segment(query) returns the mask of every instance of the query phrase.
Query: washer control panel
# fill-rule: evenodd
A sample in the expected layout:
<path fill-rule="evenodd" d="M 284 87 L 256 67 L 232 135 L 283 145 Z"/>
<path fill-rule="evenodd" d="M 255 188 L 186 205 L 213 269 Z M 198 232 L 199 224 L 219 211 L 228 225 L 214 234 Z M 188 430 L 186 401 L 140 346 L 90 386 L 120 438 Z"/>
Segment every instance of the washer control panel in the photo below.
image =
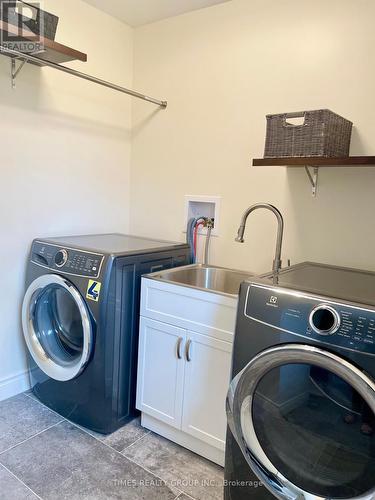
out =
<path fill-rule="evenodd" d="M 69 248 L 64 248 L 54 245 L 41 242 L 34 242 L 32 250 L 31 260 L 34 263 L 52 270 L 63 272 L 69 274 L 78 276 L 96 278 L 99 276 L 104 258 L 102 254 L 93 253 Z"/>
<path fill-rule="evenodd" d="M 375 310 L 352 306 L 323 299 L 286 290 L 282 290 L 259 285 L 249 285 L 244 314 L 249 318 L 277 328 L 282 331 L 336 346 L 375 355 Z"/>

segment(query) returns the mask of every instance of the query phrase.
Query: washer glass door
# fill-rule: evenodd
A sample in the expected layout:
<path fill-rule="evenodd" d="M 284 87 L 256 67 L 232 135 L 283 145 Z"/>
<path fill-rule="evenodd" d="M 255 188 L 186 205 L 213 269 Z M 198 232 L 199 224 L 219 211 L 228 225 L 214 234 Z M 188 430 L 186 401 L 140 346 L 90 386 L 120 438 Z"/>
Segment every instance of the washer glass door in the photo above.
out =
<path fill-rule="evenodd" d="M 253 360 L 234 380 L 228 397 L 232 412 L 232 430 L 249 464 L 277 498 L 320 499 L 375 499 L 375 385 L 372 379 L 346 361 L 333 354 L 314 347 L 299 345 L 288 345 L 266 351 Z"/>
<path fill-rule="evenodd" d="M 56 275 L 45 275 L 35 280 L 28 289 L 24 298 L 22 315 L 24 336 L 29 350 L 34 360 L 41 370 L 53 379 L 61 381 L 68 381 L 79 375 L 85 367 L 89 359 L 92 347 L 92 329 L 87 307 L 82 297 L 78 291 L 68 280 Z"/>

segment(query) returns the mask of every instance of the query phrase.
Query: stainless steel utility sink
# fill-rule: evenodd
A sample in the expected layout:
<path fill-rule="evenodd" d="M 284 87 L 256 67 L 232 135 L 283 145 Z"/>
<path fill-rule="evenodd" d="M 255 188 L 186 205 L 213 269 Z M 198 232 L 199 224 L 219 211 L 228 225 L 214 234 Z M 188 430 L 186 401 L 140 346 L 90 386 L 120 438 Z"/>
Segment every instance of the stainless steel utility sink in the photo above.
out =
<path fill-rule="evenodd" d="M 255 274 L 213 266 L 208 266 L 196 264 L 194 265 L 181 267 L 152 274 L 147 277 L 161 281 L 165 281 L 182 285 L 202 290 L 206 290 L 226 295 L 237 296 L 239 292 L 240 284 Z"/>

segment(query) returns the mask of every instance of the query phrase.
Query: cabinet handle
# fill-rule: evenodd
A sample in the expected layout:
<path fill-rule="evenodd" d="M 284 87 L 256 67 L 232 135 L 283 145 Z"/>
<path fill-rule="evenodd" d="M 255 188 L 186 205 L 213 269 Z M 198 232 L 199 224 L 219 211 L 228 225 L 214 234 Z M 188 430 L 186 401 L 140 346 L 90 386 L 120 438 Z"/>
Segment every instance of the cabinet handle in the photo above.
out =
<path fill-rule="evenodd" d="M 179 337 L 177 341 L 176 350 L 177 357 L 179 360 L 182 359 L 181 351 L 181 347 L 183 339 L 182 337 Z"/>
<path fill-rule="evenodd" d="M 186 344 L 185 353 L 186 358 L 187 362 L 191 362 L 192 358 L 191 357 L 191 349 L 192 341 L 189 339 Z"/>

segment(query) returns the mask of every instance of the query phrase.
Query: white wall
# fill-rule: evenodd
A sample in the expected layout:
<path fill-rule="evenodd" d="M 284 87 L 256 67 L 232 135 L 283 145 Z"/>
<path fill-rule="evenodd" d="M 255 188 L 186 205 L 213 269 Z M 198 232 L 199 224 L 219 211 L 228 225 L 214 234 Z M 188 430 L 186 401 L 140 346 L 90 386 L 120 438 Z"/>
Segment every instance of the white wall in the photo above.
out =
<path fill-rule="evenodd" d="M 274 245 L 274 222 L 269 214 L 257 214 L 249 223 L 245 245 L 233 243 L 240 217 L 247 205 L 262 200 L 277 204 L 286 218 L 284 257 L 296 262 L 307 259 L 375 270 L 373 252 L 375 237 L 371 224 L 375 203 L 373 192 L 375 169 L 322 169 L 318 197 L 313 200 L 303 169 L 250 168 L 251 158 L 263 156 L 265 114 L 328 107 L 355 122 L 351 154 L 374 154 L 375 117 L 374 112 L 375 60 L 374 1 L 366 0 L 237 0 L 136 29 L 133 54 L 131 29 L 78 0 L 48 0 L 44 6 L 61 16 L 58 39 L 89 54 L 89 62 L 70 64 L 98 76 L 133 87 L 170 102 L 166 111 L 134 99 L 132 123 L 130 98 L 50 70 L 27 66 L 20 74 L 15 92 L 10 89 L 9 61 L 0 57 L 0 122 L 2 181 L 0 185 L 1 282 L 0 321 L 0 399 L 25 388 L 26 365 L 19 318 L 27 253 L 32 237 L 41 236 L 129 230 L 129 211 L 133 233 L 175 240 L 183 239 L 184 194 L 220 195 L 222 200 L 220 237 L 214 240 L 212 259 L 217 264 L 263 272 L 270 268 Z M 130 177 L 130 140 L 132 124 L 132 165 Z M 132 84 L 133 55 L 135 62 Z"/>
<path fill-rule="evenodd" d="M 10 63 L 6 58 L 0 58 L 0 102 L 1 172 L 0 195 L 1 274 L 0 329 L 0 400 L 24 389 L 27 381 L 25 375 L 26 365 L 20 323 L 20 309 L 24 287 L 24 271 L 30 243 L 33 238 L 42 236 L 117 231 L 127 231 L 129 223 L 129 189 L 131 101 L 128 97 L 46 68 L 25 67 L 18 77 L 16 90 L 11 90 L 9 77 Z M 72 67 L 126 86 L 132 86 L 132 29 L 79 0 L 48 0 L 44 7 L 60 16 L 57 40 L 88 54 L 88 63 L 69 63 Z"/>
<path fill-rule="evenodd" d="M 213 261 L 220 265 L 262 271 L 270 269 L 274 248 L 275 224 L 270 214 L 255 214 L 248 224 L 246 244 L 240 245 L 234 242 L 241 214 L 250 204 L 261 201 L 272 202 L 282 210 L 286 223 L 284 257 L 293 261 L 312 260 L 375 270 L 375 233 L 372 229 L 372 219 L 375 207 L 375 168 L 321 169 L 318 197 L 313 200 L 304 169 L 266 168 L 250 168 L 251 158 L 263 156 L 266 114 L 299 110 L 329 108 L 355 122 L 351 154 L 375 154 L 375 105 L 375 33 L 373 26 L 375 3 L 371 0 L 235 0 L 227 3 L 139 28 L 135 31 L 134 86 L 138 88 L 150 86 L 155 95 L 169 100 L 167 111 L 157 111 L 142 102 L 133 101 L 133 144 L 131 182 L 131 225 L 133 232 L 170 239 L 182 239 L 185 194 L 222 195 L 221 234 L 214 242 Z"/>

